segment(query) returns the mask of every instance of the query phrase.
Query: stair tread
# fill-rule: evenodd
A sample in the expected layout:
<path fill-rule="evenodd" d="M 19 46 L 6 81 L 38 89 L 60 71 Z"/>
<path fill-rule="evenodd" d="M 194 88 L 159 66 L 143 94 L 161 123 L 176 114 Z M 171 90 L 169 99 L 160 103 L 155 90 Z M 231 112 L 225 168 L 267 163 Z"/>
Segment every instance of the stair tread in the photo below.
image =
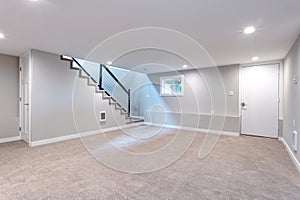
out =
<path fill-rule="evenodd" d="M 81 70 L 79 68 L 71 67 L 69 68 L 73 70 L 79 70 L 77 71 Z"/>
<path fill-rule="evenodd" d="M 126 124 L 129 124 L 135 123 L 144 122 L 144 120 L 142 119 L 140 120 L 129 120 L 131 121 Z"/>

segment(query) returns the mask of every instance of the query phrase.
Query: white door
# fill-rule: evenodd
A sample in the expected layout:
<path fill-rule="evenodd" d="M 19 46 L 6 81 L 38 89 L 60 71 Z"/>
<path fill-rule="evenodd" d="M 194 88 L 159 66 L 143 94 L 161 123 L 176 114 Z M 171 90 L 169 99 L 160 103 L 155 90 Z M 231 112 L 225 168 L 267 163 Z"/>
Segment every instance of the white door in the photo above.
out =
<path fill-rule="evenodd" d="M 278 138 L 278 114 L 279 96 L 278 92 L 279 88 L 278 84 L 279 76 L 279 64 L 274 64 L 272 65 L 266 65 L 246 67 L 242 67 L 242 101 L 241 105 L 242 115 L 242 123 L 241 132 L 242 134 L 260 136 L 275 138 Z"/>
<path fill-rule="evenodd" d="M 30 100 L 29 95 L 30 97 L 29 88 L 29 75 L 30 59 L 29 54 L 25 56 L 20 58 L 20 69 L 21 67 L 19 78 L 20 76 L 20 118 L 21 136 L 22 140 L 23 140 L 28 143 L 30 142 Z"/>

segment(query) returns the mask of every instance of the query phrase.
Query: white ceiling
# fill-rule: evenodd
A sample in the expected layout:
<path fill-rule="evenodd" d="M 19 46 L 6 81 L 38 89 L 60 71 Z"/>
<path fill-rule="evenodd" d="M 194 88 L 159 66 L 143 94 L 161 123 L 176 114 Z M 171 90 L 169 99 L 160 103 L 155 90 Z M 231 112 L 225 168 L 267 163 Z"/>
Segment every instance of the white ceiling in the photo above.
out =
<path fill-rule="evenodd" d="M 281 59 L 285 57 L 300 32 L 300 0 L 153 0 L 149 1 L 141 0 L 111 0 L 107 1 L 101 0 L 87 0 L 83 1 L 75 0 L 42 0 L 35 2 L 28 0 L 1 0 L 0 13 L 0 30 L 7 38 L 0 41 L 0 53 L 12 55 L 19 55 L 32 48 L 59 54 L 65 54 L 81 58 L 85 58 L 96 45 L 113 35 L 125 30 L 143 27 L 159 27 L 173 29 L 188 35 L 200 43 L 210 54 L 217 65 L 225 65 L 237 63 L 250 63 L 253 56 L 258 56 L 263 61 Z M 121 58 L 116 61 L 118 66 L 134 67 L 138 55 L 138 64 L 149 62 L 149 51 L 144 55 L 139 54 L 135 56 L 128 54 L 131 58 Z M 250 25 L 256 26 L 257 30 L 253 35 L 244 35 L 241 30 Z M 165 63 L 166 56 L 154 56 L 152 63 Z M 172 60 L 168 65 L 175 65 Z"/>
<path fill-rule="evenodd" d="M 188 63 L 185 60 L 178 56 L 169 52 L 153 49 L 145 49 L 143 50 L 133 51 L 119 58 L 114 62 L 114 66 L 136 71 L 142 73 L 149 74 L 154 73 L 158 73 L 172 71 L 176 71 L 183 70 L 182 66 Z M 186 69 L 191 69 L 192 67 L 190 66 Z"/>

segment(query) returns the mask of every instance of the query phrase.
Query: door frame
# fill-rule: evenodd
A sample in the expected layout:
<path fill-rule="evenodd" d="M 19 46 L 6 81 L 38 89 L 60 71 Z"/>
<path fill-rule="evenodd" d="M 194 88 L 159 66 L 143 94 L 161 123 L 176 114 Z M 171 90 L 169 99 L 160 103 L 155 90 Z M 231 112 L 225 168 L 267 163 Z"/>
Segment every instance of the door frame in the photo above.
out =
<path fill-rule="evenodd" d="M 239 74 L 240 72 L 239 81 L 239 106 L 240 126 L 240 135 L 244 135 L 242 132 L 242 109 L 241 105 L 242 101 L 242 68 L 247 67 L 259 66 L 272 65 L 278 65 L 278 116 L 277 134 L 277 138 L 281 137 L 279 135 L 280 130 L 279 129 L 279 120 L 283 120 L 283 109 L 282 111 L 283 103 L 283 60 L 273 60 L 275 61 L 261 62 L 252 63 L 244 64 L 240 65 L 240 67 Z M 256 136 L 259 137 L 263 137 L 261 136 Z"/>
<path fill-rule="evenodd" d="M 32 58 L 31 51 L 28 51 L 28 52 L 24 54 L 19 57 L 19 132 L 21 139 L 30 145 L 31 143 L 31 116 L 32 104 L 31 97 L 32 91 L 31 87 L 32 83 Z M 23 76 L 24 66 L 23 61 L 27 56 L 29 60 L 28 72 L 29 74 L 28 81 L 29 79 L 28 88 L 28 101 L 29 105 L 28 122 L 28 140 L 25 136 L 24 138 L 24 131 L 22 131 L 26 128 L 23 125 L 23 115 L 25 107 L 23 103 L 24 98 L 23 93 L 24 86 L 23 88 L 23 80 L 22 82 Z"/>

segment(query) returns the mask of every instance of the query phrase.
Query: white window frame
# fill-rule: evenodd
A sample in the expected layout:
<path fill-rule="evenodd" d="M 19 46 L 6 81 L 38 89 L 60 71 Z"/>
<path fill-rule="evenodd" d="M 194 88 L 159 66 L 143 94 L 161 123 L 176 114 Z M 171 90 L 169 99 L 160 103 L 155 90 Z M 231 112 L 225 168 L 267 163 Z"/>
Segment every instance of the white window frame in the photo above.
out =
<path fill-rule="evenodd" d="M 160 77 L 160 96 L 165 97 L 169 97 L 184 96 L 184 75 L 178 75 L 174 76 L 170 76 Z M 163 90 L 165 83 L 163 83 L 167 80 L 173 79 L 177 79 L 180 78 L 181 80 L 181 92 L 174 92 L 172 89 L 171 94 L 169 94 L 163 93 Z"/>

